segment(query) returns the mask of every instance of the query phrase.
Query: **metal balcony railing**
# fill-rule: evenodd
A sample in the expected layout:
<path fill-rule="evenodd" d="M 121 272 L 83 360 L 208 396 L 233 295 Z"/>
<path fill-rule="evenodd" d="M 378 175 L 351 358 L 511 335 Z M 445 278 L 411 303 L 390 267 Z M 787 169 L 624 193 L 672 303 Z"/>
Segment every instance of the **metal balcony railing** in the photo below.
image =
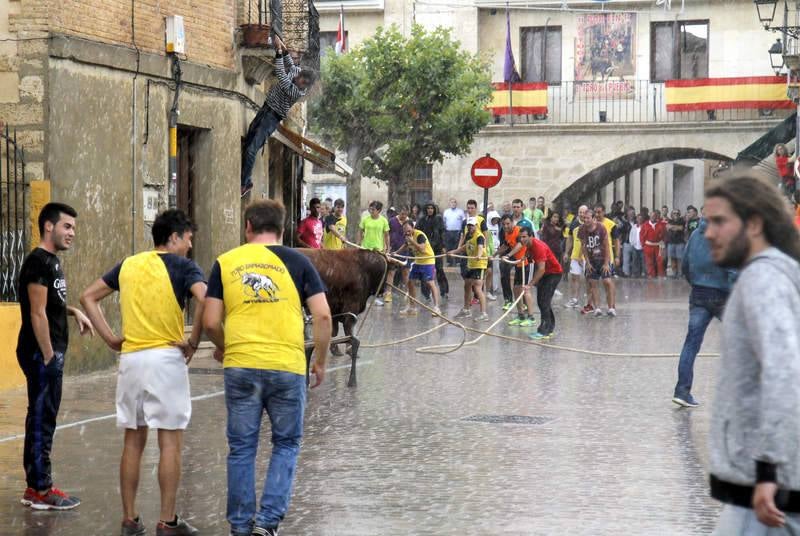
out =
<path fill-rule="evenodd" d="M 565 81 L 547 88 L 547 113 L 518 115 L 513 115 L 513 123 L 530 125 L 541 124 L 643 123 L 740 121 L 775 118 L 782 119 L 791 114 L 793 110 L 781 109 L 736 108 L 732 109 L 705 109 L 675 112 L 667 111 L 664 83 L 645 80 L 627 81 L 586 82 Z M 505 114 L 494 116 L 494 124 L 511 124 L 510 115 Z"/>

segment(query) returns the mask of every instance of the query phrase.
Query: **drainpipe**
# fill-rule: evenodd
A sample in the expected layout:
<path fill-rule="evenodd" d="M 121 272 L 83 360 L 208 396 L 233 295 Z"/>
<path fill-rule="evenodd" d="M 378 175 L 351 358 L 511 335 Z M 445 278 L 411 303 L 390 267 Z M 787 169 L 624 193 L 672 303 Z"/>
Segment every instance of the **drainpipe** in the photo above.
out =
<path fill-rule="evenodd" d="M 136 250 L 137 196 L 137 176 L 136 169 L 137 165 L 136 158 L 137 143 L 136 145 L 137 133 L 137 99 L 136 84 L 140 67 L 140 51 L 135 42 L 135 0 L 131 0 L 131 22 L 132 44 L 136 51 L 136 69 L 134 73 L 132 85 L 132 106 L 131 110 L 132 124 L 131 151 L 132 162 L 131 167 L 131 254 L 135 254 Z"/>
<path fill-rule="evenodd" d="M 175 90 L 173 102 L 169 115 L 169 180 L 168 189 L 169 209 L 177 208 L 177 127 L 179 112 L 178 105 L 181 83 L 181 72 L 180 61 L 177 55 L 173 54 L 172 72 L 175 83 Z"/>

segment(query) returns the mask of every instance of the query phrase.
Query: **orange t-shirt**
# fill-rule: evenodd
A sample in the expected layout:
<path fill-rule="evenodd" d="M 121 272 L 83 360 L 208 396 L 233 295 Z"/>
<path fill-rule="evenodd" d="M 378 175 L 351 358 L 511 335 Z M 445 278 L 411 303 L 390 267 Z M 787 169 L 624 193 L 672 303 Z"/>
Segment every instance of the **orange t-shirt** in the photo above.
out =
<path fill-rule="evenodd" d="M 515 226 L 511 232 L 505 235 L 505 239 L 507 244 L 513 249 L 517 244 L 519 240 L 520 226 Z M 528 260 L 526 254 L 526 248 L 522 247 L 518 252 L 513 255 L 514 260 L 522 260 L 521 265 L 528 265 Z"/>

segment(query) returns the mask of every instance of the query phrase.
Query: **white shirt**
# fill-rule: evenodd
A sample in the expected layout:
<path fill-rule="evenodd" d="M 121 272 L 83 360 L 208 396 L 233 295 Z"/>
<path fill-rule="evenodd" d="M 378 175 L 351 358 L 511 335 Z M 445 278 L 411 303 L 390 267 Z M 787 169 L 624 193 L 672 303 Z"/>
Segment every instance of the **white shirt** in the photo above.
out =
<path fill-rule="evenodd" d="M 465 214 L 463 210 L 459 208 L 447 208 L 443 213 L 443 217 L 445 225 L 445 229 L 448 231 L 457 231 L 461 232 L 465 218 Z"/>
<path fill-rule="evenodd" d="M 629 236 L 629 241 L 633 248 L 637 250 L 643 250 L 642 245 L 640 239 L 640 226 L 637 224 L 632 224 Z"/>

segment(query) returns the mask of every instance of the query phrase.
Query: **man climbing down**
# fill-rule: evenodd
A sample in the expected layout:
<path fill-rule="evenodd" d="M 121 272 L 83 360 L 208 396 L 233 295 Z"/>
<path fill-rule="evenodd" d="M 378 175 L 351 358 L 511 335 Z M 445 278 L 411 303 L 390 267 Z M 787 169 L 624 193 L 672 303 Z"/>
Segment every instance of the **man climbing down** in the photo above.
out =
<path fill-rule="evenodd" d="M 275 71 L 277 81 L 270 89 L 263 105 L 249 126 L 242 150 L 241 177 L 241 192 L 242 198 L 253 189 L 252 172 L 257 153 L 263 146 L 282 120 L 286 118 L 291 107 L 301 98 L 305 96 L 307 88 L 313 83 L 313 74 L 295 66 L 291 57 L 282 41 L 276 35 L 274 39 L 276 48 Z"/>

